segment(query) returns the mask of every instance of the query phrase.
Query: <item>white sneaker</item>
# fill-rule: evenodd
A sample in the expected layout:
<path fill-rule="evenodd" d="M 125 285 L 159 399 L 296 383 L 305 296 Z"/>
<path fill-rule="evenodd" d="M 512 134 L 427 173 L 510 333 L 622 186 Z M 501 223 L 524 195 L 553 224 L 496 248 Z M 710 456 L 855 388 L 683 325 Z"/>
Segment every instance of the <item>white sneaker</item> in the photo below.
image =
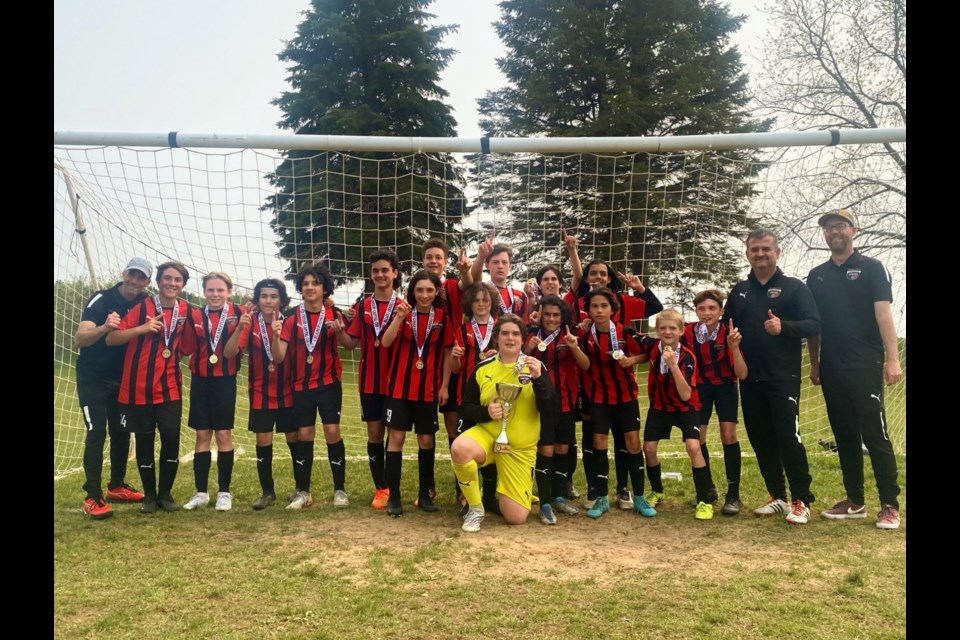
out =
<path fill-rule="evenodd" d="M 333 507 L 349 507 L 349 499 L 347 493 L 343 490 L 335 490 L 333 498 Z"/>
<path fill-rule="evenodd" d="M 210 500 L 209 494 L 205 492 L 198 492 L 183 505 L 183 509 L 188 510 L 194 510 L 198 508 L 206 506 L 209 504 Z"/>
<path fill-rule="evenodd" d="M 633 496 L 629 490 L 622 490 L 617 492 L 618 500 L 620 509 L 625 510 L 633 510 Z"/>
<path fill-rule="evenodd" d="M 218 492 L 215 507 L 216 511 L 230 511 L 232 508 L 232 494 L 229 492 Z"/>
<path fill-rule="evenodd" d="M 313 506 L 313 502 L 311 494 L 305 491 L 297 491 L 290 502 L 285 509 L 296 510 Z"/>
<path fill-rule="evenodd" d="M 464 516 L 463 519 L 462 530 L 465 532 L 478 532 L 485 515 L 485 511 L 483 507 L 476 508 L 471 507 Z"/>
<path fill-rule="evenodd" d="M 809 522 L 810 516 L 810 510 L 802 500 L 796 499 L 793 503 L 793 509 L 786 517 L 786 521 L 792 524 L 805 524 Z"/>
<path fill-rule="evenodd" d="M 770 496 L 769 500 L 763 505 L 754 510 L 753 512 L 755 516 L 761 516 L 780 515 L 788 513 L 790 510 L 790 506 L 784 501 L 774 497 Z"/>

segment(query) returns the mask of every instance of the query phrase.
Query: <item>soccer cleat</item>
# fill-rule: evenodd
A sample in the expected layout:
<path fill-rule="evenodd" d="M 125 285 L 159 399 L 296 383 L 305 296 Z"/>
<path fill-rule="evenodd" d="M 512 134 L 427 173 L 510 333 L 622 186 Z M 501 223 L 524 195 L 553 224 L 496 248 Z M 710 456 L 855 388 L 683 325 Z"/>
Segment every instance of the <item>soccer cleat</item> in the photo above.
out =
<path fill-rule="evenodd" d="M 375 492 L 374 497 L 371 503 L 371 507 L 378 510 L 383 510 L 387 507 L 389 496 L 389 489 L 385 488 L 383 489 L 376 489 Z"/>
<path fill-rule="evenodd" d="M 593 519 L 598 519 L 605 513 L 610 511 L 608 496 L 599 496 L 596 500 L 593 506 L 587 511 L 586 515 Z"/>
<path fill-rule="evenodd" d="M 387 512 L 391 517 L 397 518 L 403 515 L 403 508 L 401 499 L 399 495 L 395 497 L 391 495 L 388 501 Z"/>
<path fill-rule="evenodd" d="M 617 497 L 620 509 L 625 510 L 631 510 L 633 507 L 633 503 L 632 496 L 630 491 L 626 489 L 620 489 L 617 493 Z"/>
<path fill-rule="evenodd" d="M 579 509 L 568 502 L 568 501 L 561 497 L 556 497 L 553 502 L 553 510 L 569 516 L 577 515 L 579 513 Z"/>
<path fill-rule="evenodd" d="M 878 514 L 878 519 L 875 526 L 880 529 L 898 529 L 900 525 L 900 516 L 897 508 L 890 504 L 883 504 L 881 510 Z"/>
<path fill-rule="evenodd" d="M 702 520 L 709 520 L 713 519 L 713 503 L 699 502 L 696 508 L 695 519 Z"/>
<path fill-rule="evenodd" d="M 105 497 L 107 502 L 141 502 L 144 498 L 144 494 L 138 491 L 128 484 L 121 484 L 111 489 L 109 486 Z"/>
<path fill-rule="evenodd" d="M 540 506 L 540 520 L 545 525 L 556 525 L 557 521 L 556 517 L 550 504 L 546 503 L 542 503 Z"/>
<path fill-rule="evenodd" d="M 194 510 L 208 505 L 210 501 L 209 494 L 205 492 L 198 492 L 183 505 L 184 510 Z"/>
<path fill-rule="evenodd" d="M 333 506 L 340 508 L 349 507 L 349 499 L 347 493 L 343 490 L 335 490 L 333 498 Z"/>
<path fill-rule="evenodd" d="M 158 496 L 157 503 L 161 509 L 162 509 L 166 512 L 176 512 L 181 508 L 172 497 L 170 494 L 165 494 Z"/>
<path fill-rule="evenodd" d="M 802 500 L 796 499 L 793 503 L 793 508 L 790 513 L 786 516 L 786 521 L 796 525 L 808 523 L 810 518 L 810 511 L 806 504 Z"/>
<path fill-rule="evenodd" d="M 463 523 L 461 529 L 465 532 L 478 532 L 485 515 L 485 510 L 481 507 L 470 507 L 463 518 Z"/>
<path fill-rule="evenodd" d="M 572 481 L 570 481 L 567 488 L 566 495 L 566 500 L 575 500 L 580 498 L 580 494 L 574 486 Z"/>
<path fill-rule="evenodd" d="M 252 508 L 255 510 L 261 510 L 265 509 L 269 506 L 276 501 L 276 496 L 272 493 L 265 493 L 252 503 Z"/>
<path fill-rule="evenodd" d="M 735 498 L 731 498 L 727 496 L 720 512 L 724 515 L 738 515 L 742 508 L 742 504 L 740 500 Z"/>
<path fill-rule="evenodd" d="M 157 500 L 156 496 L 145 495 L 140 508 L 140 513 L 147 514 L 152 514 L 156 512 L 158 507 Z"/>
<path fill-rule="evenodd" d="M 709 503 L 713 503 L 717 501 L 719 496 L 717 490 L 715 486 L 711 486 L 708 491 L 708 495 L 707 495 Z"/>
<path fill-rule="evenodd" d="M 221 511 L 228 511 L 232 510 L 232 494 L 229 492 L 218 492 L 214 510 Z"/>
<path fill-rule="evenodd" d="M 664 499 L 665 495 L 664 493 L 651 490 L 645 497 L 646 500 L 651 508 L 654 508 Z"/>
<path fill-rule="evenodd" d="M 286 508 L 290 510 L 299 510 L 313 506 L 313 501 L 310 493 L 299 489 L 294 495 Z"/>
<path fill-rule="evenodd" d="M 856 519 L 861 519 L 865 518 L 867 514 L 865 505 L 856 504 L 848 499 L 844 499 L 843 501 L 839 502 L 832 507 L 821 512 L 821 517 L 831 520 Z"/>
<path fill-rule="evenodd" d="M 429 513 L 438 512 L 438 507 L 434 503 L 432 498 L 428 492 L 422 493 L 418 496 L 417 507 L 423 511 Z"/>
<path fill-rule="evenodd" d="M 784 501 L 771 495 L 766 503 L 753 511 L 755 516 L 766 516 L 784 514 L 789 511 L 789 505 Z"/>
<path fill-rule="evenodd" d="M 654 517 L 657 513 L 655 509 L 644 496 L 634 496 L 632 503 L 632 508 L 634 512 L 645 517 Z"/>
<path fill-rule="evenodd" d="M 87 498 L 84 502 L 82 509 L 83 514 L 93 520 L 100 520 L 112 517 L 113 512 L 109 506 L 104 501 L 102 497 L 97 498 Z"/>

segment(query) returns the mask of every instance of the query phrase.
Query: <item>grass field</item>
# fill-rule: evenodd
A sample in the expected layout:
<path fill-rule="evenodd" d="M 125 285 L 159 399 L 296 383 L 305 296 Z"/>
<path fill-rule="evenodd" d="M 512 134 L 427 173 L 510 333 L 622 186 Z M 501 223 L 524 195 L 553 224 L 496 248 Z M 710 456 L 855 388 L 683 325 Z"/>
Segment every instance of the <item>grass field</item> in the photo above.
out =
<path fill-rule="evenodd" d="M 681 458 L 664 459 L 664 470 L 683 472 L 683 482 L 666 481 L 668 497 L 654 520 L 617 510 L 595 522 L 583 516 L 561 517 L 558 527 L 544 527 L 534 513 L 525 525 L 512 527 L 490 515 L 478 534 L 462 534 L 452 496 L 453 473 L 448 463 L 437 463 L 440 513 L 425 514 L 408 505 L 405 516 L 394 520 L 368 506 L 372 493 L 366 463 L 350 461 L 347 475 L 352 504 L 347 510 L 333 510 L 328 463 L 318 460 L 314 470 L 315 509 L 287 513 L 280 504 L 258 513 L 249 508 L 259 492 L 254 463 L 248 458 L 237 462 L 233 487 L 235 510 L 139 514 L 137 505 L 116 505 L 113 519 L 92 522 L 80 515 L 82 475 L 74 474 L 54 483 L 54 636 L 61 638 L 455 638 L 785 638 L 898 638 L 906 635 L 906 516 L 898 532 L 875 529 L 876 495 L 867 463 L 869 516 L 866 520 L 828 523 L 815 514 L 843 497 L 837 456 L 818 452 L 810 456 L 815 493 L 814 522 L 802 527 L 746 514 L 706 522 L 694 521 L 689 463 Z M 748 508 L 766 498 L 753 458 L 745 458 L 742 495 Z M 182 502 L 193 493 L 191 464 L 182 464 L 173 495 Z M 274 461 L 278 496 L 292 492 L 288 459 Z M 404 463 L 405 502 L 415 497 L 416 463 Z M 901 456 L 902 512 L 906 506 L 906 463 Z M 714 477 L 720 479 L 722 459 L 714 458 Z M 127 477 L 139 485 L 133 463 Z"/>

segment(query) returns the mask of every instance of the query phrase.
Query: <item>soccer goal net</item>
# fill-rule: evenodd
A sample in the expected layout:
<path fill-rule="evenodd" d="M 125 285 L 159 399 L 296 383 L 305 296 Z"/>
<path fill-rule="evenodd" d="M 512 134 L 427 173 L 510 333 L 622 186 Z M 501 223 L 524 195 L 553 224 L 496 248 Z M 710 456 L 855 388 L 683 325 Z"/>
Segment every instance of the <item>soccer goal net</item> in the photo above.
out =
<path fill-rule="evenodd" d="M 63 476 L 81 468 L 85 431 L 75 392 L 76 348 L 72 341 L 84 305 L 94 289 L 112 287 L 130 256 L 143 256 L 155 265 L 174 258 L 186 264 L 192 276 L 183 294 L 194 302 L 201 301 L 200 277 L 211 271 L 226 271 L 236 283 L 235 294 L 248 297 L 258 279 L 284 276 L 294 304 L 300 301 L 289 278 L 304 263 L 321 259 L 338 279 L 334 300 L 344 309 L 369 291 L 367 256 L 378 247 L 392 247 L 401 257 L 405 278 L 419 268 L 423 241 L 440 236 L 451 248 L 451 267 L 461 246 L 474 257 L 478 241 L 496 229 L 496 240 L 514 247 L 514 283 L 519 287 L 545 263 L 560 265 L 569 283 L 570 265 L 560 230 L 576 235 L 582 262 L 602 258 L 622 273 L 636 274 L 665 303 L 693 321 L 692 295 L 709 287 L 726 291 L 748 272 L 743 241 L 749 230 L 766 226 L 778 232 L 783 253 L 779 264 L 787 274 L 802 278 L 829 255 L 817 223 L 818 214 L 830 208 L 852 208 L 860 219 L 859 250 L 884 262 L 893 277 L 895 318 L 905 372 L 906 180 L 886 161 L 884 142 L 905 152 L 905 130 L 885 130 L 860 138 L 832 132 L 681 138 L 528 140 L 423 141 L 407 138 L 378 145 L 376 139 L 290 136 L 264 138 L 171 135 L 110 138 L 110 134 L 54 134 L 54 407 L 55 475 Z M 360 419 L 356 374 L 359 352 L 341 351 L 344 367 L 344 405 L 341 428 L 349 455 L 365 456 L 366 429 Z M 819 388 L 810 386 L 805 365 L 800 415 L 802 436 L 810 451 L 833 439 Z M 886 389 L 888 431 L 898 453 L 905 453 L 906 383 Z M 254 453 L 254 439 L 245 429 L 248 409 L 245 368 L 240 372 L 235 437 L 239 455 Z M 645 371 L 639 370 L 642 409 L 646 411 Z M 192 450 L 193 437 L 181 438 L 182 454 Z M 682 453 L 682 444 L 674 440 L 665 452 Z"/>

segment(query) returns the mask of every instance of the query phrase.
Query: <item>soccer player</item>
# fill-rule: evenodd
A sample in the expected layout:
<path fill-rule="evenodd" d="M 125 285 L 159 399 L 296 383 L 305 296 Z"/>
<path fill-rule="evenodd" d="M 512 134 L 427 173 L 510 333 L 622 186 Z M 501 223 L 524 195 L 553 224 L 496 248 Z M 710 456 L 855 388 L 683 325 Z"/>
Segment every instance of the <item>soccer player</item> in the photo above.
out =
<path fill-rule="evenodd" d="M 348 330 L 338 333 L 342 346 L 351 349 L 360 347 L 359 377 L 361 418 L 367 425 L 367 452 L 374 489 L 374 495 L 371 506 L 381 511 L 387 507 L 389 492 L 385 476 L 385 428 L 383 420 L 390 380 L 387 375 L 393 350 L 381 344 L 382 337 L 396 313 L 398 303 L 403 299 L 396 293 L 401 285 L 399 257 L 390 249 L 379 249 L 369 256 L 370 278 L 374 286 L 373 296 L 360 300 L 355 304 Z"/>
<path fill-rule="evenodd" d="M 541 419 L 555 420 L 557 397 L 548 377 L 542 374 L 541 363 L 534 358 L 524 358 L 521 352 L 526 336 L 524 321 L 514 313 L 500 316 L 492 331 L 498 352 L 496 356 L 481 362 L 465 388 L 462 412 L 466 423 L 473 424 L 454 443 L 451 452 L 453 468 L 470 507 L 463 518 L 462 530 L 466 532 L 478 532 L 485 513 L 479 486 L 478 467 L 496 463 L 499 467 L 497 491 L 500 512 L 508 524 L 523 524 L 529 514 L 531 506 L 532 475 L 536 456 L 536 444 L 539 438 Z M 508 414 L 498 395 L 497 383 L 517 384 L 522 388 L 512 402 Z M 501 431 L 504 415 L 507 419 L 506 432 L 510 447 L 509 451 L 495 452 L 494 443 Z"/>
<path fill-rule="evenodd" d="M 462 294 L 474 281 L 479 282 L 480 278 L 474 279 L 472 272 L 472 261 L 467 258 L 465 248 L 461 248 L 456 263 L 456 267 L 460 275 L 459 279 L 445 277 L 448 264 L 449 249 L 444 241 L 438 238 L 430 238 L 423 244 L 423 269 L 435 275 L 441 281 L 438 296 L 453 330 L 463 323 L 461 303 Z M 440 403 L 439 410 L 443 415 L 445 429 L 448 435 L 448 443 L 457 437 L 459 414 L 453 396 L 450 396 L 449 401 Z M 435 498 L 435 488 L 431 485 L 430 490 L 431 498 Z M 451 382 L 455 389 L 457 383 L 455 375 Z"/>
<path fill-rule="evenodd" d="M 230 276 L 221 272 L 211 272 L 202 278 L 203 293 L 206 301 L 204 308 L 191 310 L 185 326 L 184 351 L 191 354 L 189 364 L 191 372 L 190 407 L 187 426 L 197 431 L 193 464 L 196 493 L 182 507 L 188 511 L 206 506 L 210 501 L 208 490 L 209 474 L 212 459 L 211 442 L 216 437 L 218 452 L 218 492 L 215 507 L 218 512 L 232 510 L 232 496 L 230 489 L 234 459 L 232 437 L 236 400 L 236 378 L 241 360 L 238 350 L 232 357 L 225 356 L 224 349 L 231 337 L 239 341 L 238 324 L 242 312 L 239 306 L 229 301 L 233 286 Z"/>
<path fill-rule="evenodd" d="M 463 314 L 467 322 L 456 327 L 454 334 L 455 343 L 451 351 L 451 357 L 448 367 L 451 376 L 442 382 L 440 394 L 441 398 L 449 398 L 444 405 L 456 407 L 458 412 L 463 400 L 463 392 L 478 363 L 496 353 L 495 345 L 492 340 L 494 324 L 500 308 L 493 306 L 493 301 L 499 295 L 490 283 L 477 282 L 468 287 L 464 292 L 461 304 Z M 456 492 L 462 508 L 467 504 L 457 482 Z M 458 421 L 458 430 L 450 440 L 451 445 L 463 428 L 462 416 Z M 495 484 L 493 489 L 484 494 L 488 500 L 495 500 Z"/>
<path fill-rule="evenodd" d="M 590 365 L 588 356 L 580 349 L 578 338 L 572 331 L 572 321 L 569 307 L 553 292 L 542 297 L 534 308 L 540 323 L 529 330 L 524 352 L 541 361 L 560 402 L 559 412 L 555 421 L 541 419 L 541 433 L 538 445 L 535 472 L 540 503 L 540 517 L 544 524 L 556 524 L 554 510 L 569 515 L 575 515 L 580 511 L 565 500 L 569 485 L 568 451 L 574 437 L 579 389 L 578 371 L 587 371 Z"/>
<path fill-rule="evenodd" d="M 641 361 L 649 361 L 648 390 L 650 405 L 644 430 L 643 448 L 652 490 L 647 502 L 653 508 L 663 499 L 664 493 L 657 450 L 659 441 L 669 439 L 672 427 L 680 428 L 687 453 L 690 458 L 697 499 L 695 518 L 701 520 L 713 519 L 713 506 L 709 496 L 710 483 L 709 474 L 700 446 L 700 403 L 697 393 L 697 364 L 693 351 L 681 344 L 684 327 L 683 315 L 673 309 L 667 309 L 658 314 L 655 324 L 658 340 L 645 336 L 641 341 L 646 351 Z"/>
<path fill-rule="evenodd" d="M 627 468 L 634 491 L 632 509 L 643 516 L 651 517 L 657 514 L 643 496 L 643 460 L 639 436 L 640 422 L 637 385 L 633 368 L 643 355 L 635 330 L 612 319 L 619 309 L 619 303 L 614 292 L 604 286 L 589 291 L 584 298 L 584 303 L 590 314 L 591 324 L 589 329 L 582 329 L 580 337 L 591 365 L 583 377 L 585 391 L 590 399 L 593 432 L 592 437 L 593 465 L 584 469 L 593 471 L 592 486 L 596 488 L 595 500 L 587 511 L 587 516 L 596 519 L 609 511 L 608 488 L 609 461 L 607 455 L 608 435 L 611 429 L 619 428 L 624 435 Z"/>
<path fill-rule="evenodd" d="M 387 510 L 392 517 L 400 517 L 403 511 L 400 489 L 403 446 L 407 431 L 414 430 L 417 435 L 418 449 L 419 492 L 417 506 L 426 513 L 438 511 L 429 490 L 434 486 L 435 435 L 438 430 L 437 413 L 441 380 L 449 376 L 441 371 L 446 367 L 453 344 L 453 327 L 438 293 L 441 286 L 439 278 L 432 272 L 420 270 L 412 278 L 408 286 L 407 299 L 398 304 L 397 312 L 381 339 L 381 345 L 390 349 L 396 341 L 390 368 L 390 391 L 385 403 L 385 424 L 389 430 L 386 458 L 386 480 L 390 491 Z"/>
<path fill-rule="evenodd" d="M 293 398 L 289 363 L 277 363 L 272 349 L 273 336 L 281 333 L 284 316 L 282 311 L 288 307 L 290 300 L 283 282 L 275 277 L 259 281 L 254 287 L 253 298 L 257 310 L 252 313 L 245 311 L 241 316 L 236 340 L 230 339 L 225 347 L 225 357 L 231 358 L 242 352 L 248 353 L 248 375 L 249 411 L 248 430 L 255 434 L 257 470 L 262 492 L 252 504 L 253 510 L 263 510 L 276 501 L 276 497 L 272 466 L 273 462 L 273 430 L 285 434 L 290 448 L 294 477 L 297 473 L 296 454 L 298 449 L 297 430 L 293 409 Z"/>
<path fill-rule="evenodd" d="M 345 489 L 345 449 L 339 426 L 342 403 L 342 364 L 339 358 L 337 333 L 343 331 L 342 315 L 336 307 L 326 305 L 324 301 L 334 293 L 334 281 L 326 267 L 319 263 L 304 265 L 298 272 L 295 282 L 297 291 L 301 293 L 302 301 L 284 320 L 280 336 L 274 335 L 271 346 L 277 364 L 282 363 L 290 356 L 294 414 L 297 430 L 294 461 L 297 489 L 286 508 L 294 510 L 312 506 L 311 483 L 317 415 L 320 415 L 333 481 L 333 505 L 340 508 L 349 506 L 349 499 Z"/>
<path fill-rule="evenodd" d="M 737 382 L 747 377 L 748 371 L 739 345 L 743 338 L 735 327 L 720 322 L 724 300 L 723 293 L 715 289 L 698 292 L 693 301 L 699 322 L 686 324 L 681 343 L 693 351 L 697 361 L 698 396 L 701 404 L 699 437 L 701 450 L 710 480 L 709 501 L 714 502 L 718 496 L 710 474 L 710 462 L 706 440 L 708 424 L 715 404 L 719 423 L 727 482 L 727 489 L 721 513 L 725 515 L 738 515 L 742 508 L 739 491 L 741 472 L 741 450 L 737 435 L 738 410 L 739 400 Z M 652 492 L 648 497 L 652 504 L 660 498 Z M 648 471 L 652 478 L 655 471 L 648 465 Z"/>
<path fill-rule="evenodd" d="M 145 299 L 144 290 L 152 274 L 152 266 L 144 258 L 132 258 L 125 267 L 121 281 L 109 289 L 95 292 L 84 308 L 73 342 L 80 350 L 76 374 L 78 396 L 86 427 L 83 460 L 85 479 L 83 488 L 86 493 L 82 513 L 93 520 L 107 519 L 114 514 L 104 500 L 102 489 L 103 450 L 108 432 L 110 437 L 110 481 L 107 486 L 106 500 L 112 502 L 141 502 L 144 495 L 125 482 L 130 443 L 130 434 L 121 423 L 117 399 L 126 348 L 119 346 L 107 346 L 105 336 L 116 329 L 127 312 Z"/>
<path fill-rule="evenodd" d="M 122 422 L 136 437 L 136 457 L 144 492 L 141 513 L 152 514 L 159 507 L 168 512 L 178 511 L 179 507 L 171 494 L 179 463 L 179 442 L 182 407 L 181 399 L 182 379 L 179 362 L 183 354 L 181 347 L 185 333 L 185 323 L 192 306 L 177 298 L 190 277 L 187 269 L 181 262 L 171 261 L 157 266 L 158 295 L 144 299 L 127 313 L 114 331 L 106 335 L 106 344 L 110 346 L 126 345 L 122 377 L 118 400 Z M 157 431 L 160 435 L 159 485 L 155 467 L 154 450 Z"/>
<path fill-rule="evenodd" d="M 501 243 L 493 243 L 495 236 L 495 230 L 487 239 L 479 245 L 477 259 L 472 264 L 472 274 L 474 281 L 480 282 L 483 266 L 487 268 L 490 274 L 490 279 L 500 294 L 496 302 L 500 308 L 500 314 L 514 313 L 523 318 L 524 322 L 528 322 L 528 298 L 523 292 L 512 287 L 509 282 L 513 252 L 509 245 Z"/>
<path fill-rule="evenodd" d="M 858 230 L 856 218 L 849 210 L 839 209 L 821 216 L 818 221 L 831 254 L 830 259 L 810 272 L 807 281 L 823 320 L 821 337 L 808 339 L 812 384 L 821 385 L 831 426 L 836 440 L 846 498 L 820 514 L 829 520 L 866 518 L 862 442 L 869 450 L 881 506 L 876 525 L 880 529 L 897 529 L 900 524 L 896 457 L 887 433 L 883 397 L 884 380 L 890 386 L 902 379 L 897 334 L 891 311 L 892 293 L 890 274 L 880 261 L 861 255 L 852 245 Z"/>
<path fill-rule="evenodd" d="M 732 320 L 743 336 L 742 350 L 748 369 L 748 377 L 739 383 L 745 428 L 770 497 L 766 503 L 753 511 L 759 517 L 786 513 L 786 520 L 792 524 L 806 524 L 810 517 L 809 506 L 815 498 L 810 489 L 811 479 L 805 449 L 799 434 L 799 406 L 801 382 L 802 339 L 819 336 L 821 321 L 813 296 L 805 284 L 798 279 L 785 276 L 776 265 L 781 253 L 775 233 L 761 228 L 747 234 L 746 255 L 752 269 L 747 279 L 736 284 L 727 299 L 723 323 Z M 785 471 L 793 499 L 792 508 L 786 501 Z"/>

